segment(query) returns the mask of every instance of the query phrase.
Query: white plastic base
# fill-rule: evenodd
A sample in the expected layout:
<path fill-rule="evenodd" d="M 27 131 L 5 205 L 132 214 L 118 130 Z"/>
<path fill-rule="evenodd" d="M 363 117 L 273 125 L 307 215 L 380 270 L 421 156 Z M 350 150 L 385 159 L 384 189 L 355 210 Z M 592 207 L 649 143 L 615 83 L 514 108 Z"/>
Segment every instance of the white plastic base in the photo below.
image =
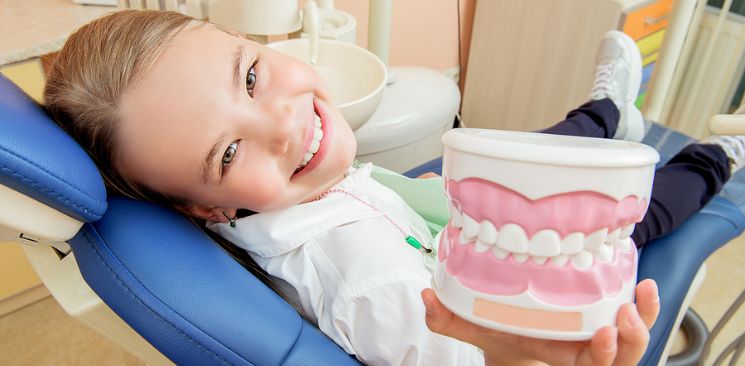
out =
<path fill-rule="evenodd" d="M 74 236 L 83 224 L 83 223 L 68 216 L 40 202 L 12 189 L 0 184 L 0 201 L 2 205 L 0 212 L 0 226 L 5 228 L 2 232 L 12 232 L 23 233 L 24 237 L 37 241 L 43 240 L 52 242 L 68 240 Z M 8 240 L 9 236 L 3 239 Z"/>
<path fill-rule="evenodd" d="M 358 146 L 357 159 L 363 162 L 370 162 L 397 172 L 404 172 L 442 155 L 443 150 L 441 135 L 452 127 L 460 102 L 460 92 L 454 81 L 436 70 L 419 67 L 391 67 L 388 72 L 395 77 L 395 82 L 387 86 L 377 110 L 367 123 L 355 131 Z"/>
<path fill-rule="evenodd" d="M 443 265 L 437 265 L 433 279 L 433 288 L 442 304 L 454 313 L 471 322 L 485 327 L 513 334 L 536 338 L 558 340 L 589 340 L 597 330 L 604 326 L 615 324 L 616 315 L 621 305 L 633 301 L 635 285 L 635 280 L 625 282 L 619 292 L 613 296 L 591 304 L 569 307 L 547 304 L 526 293 L 515 296 L 503 296 L 489 295 L 466 288 L 454 277 L 450 276 L 446 271 Z M 481 316 L 475 315 L 475 307 L 478 302 L 498 305 L 502 309 L 509 308 L 515 317 L 524 316 L 529 313 L 548 318 L 570 314 L 581 319 L 581 330 L 565 331 L 533 328 L 500 322 L 491 320 Z M 508 321 L 515 321 L 514 317 Z"/>
<path fill-rule="evenodd" d="M 378 166 L 380 166 L 398 173 L 402 173 L 412 169 L 422 164 L 432 160 L 442 155 L 441 135 L 451 127 L 442 126 L 442 129 L 433 132 L 410 144 L 405 145 L 388 150 L 367 154 L 357 155 L 357 159 L 361 162 L 371 162 Z"/>

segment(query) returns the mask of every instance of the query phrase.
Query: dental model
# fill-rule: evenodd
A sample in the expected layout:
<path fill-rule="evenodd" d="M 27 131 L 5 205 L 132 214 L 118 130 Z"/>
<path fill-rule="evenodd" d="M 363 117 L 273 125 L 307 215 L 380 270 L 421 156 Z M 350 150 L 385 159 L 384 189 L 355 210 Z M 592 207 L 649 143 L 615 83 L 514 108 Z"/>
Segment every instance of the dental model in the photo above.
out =
<path fill-rule="evenodd" d="M 630 237 L 635 223 L 641 220 L 648 206 L 655 164 L 659 159 L 657 152 L 648 146 L 624 141 L 520 132 L 472 129 L 453 129 L 443 136 L 444 147 L 443 174 L 452 217 L 439 238 L 438 257 L 433 286 L 442 303 L 456 314 L 474 323 L 510 333 L 547 339 L 570 340 L 588 339 L 602 326 L 614 324 L 618 309 L 623 303 L 632 302 L 636 279 L 637 256 L 635 246 Z"/>

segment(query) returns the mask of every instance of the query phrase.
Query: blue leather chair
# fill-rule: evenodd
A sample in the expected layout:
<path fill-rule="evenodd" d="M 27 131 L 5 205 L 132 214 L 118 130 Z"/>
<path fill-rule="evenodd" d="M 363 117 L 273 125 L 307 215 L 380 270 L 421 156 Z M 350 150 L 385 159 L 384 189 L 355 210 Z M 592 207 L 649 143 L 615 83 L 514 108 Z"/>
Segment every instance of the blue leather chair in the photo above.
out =
<path fill-rule="evenodd" d="M 14 240 L 24 243 L 37 271 L 53 294 L 68 312 L 75 313 L 70 299 L 85 293 L 89 287 L 114 313 L 158 351 L 177 364 L 286 365 L 342 365 L 358 363 L 304 319 L 286 302 L 246 270 L 187 219 L 169 209 L 120 197 L 107 197 L 101 177 L 82 149 L 52 122 L 39 107 L 8 80 L 0 77 L 0 241 Z M 745 215 L 729 201 L 719 197 L 668 237 L 656 241 L 643 251 L 640 261 L 639 278 L 655 278 L 659 283 L 663 311 L 652 333 L 652 340 L 642 365 L 657 365 L 693 276 L 709 254 L 744 230 Z M 84 281 L 72 294 L 57 289 L 76 279 L 78 267 Z M 81 320 L 104 332 L 111 328 L 97 322 L 97 314 Z M 75 272 L 70 278 L 45 271 L 52 266 Z M 423 166 L 422 170 L 439 171 L 438 160 Z M 97 305 L 81 304 L 74 309 L 88 309 Z"/>

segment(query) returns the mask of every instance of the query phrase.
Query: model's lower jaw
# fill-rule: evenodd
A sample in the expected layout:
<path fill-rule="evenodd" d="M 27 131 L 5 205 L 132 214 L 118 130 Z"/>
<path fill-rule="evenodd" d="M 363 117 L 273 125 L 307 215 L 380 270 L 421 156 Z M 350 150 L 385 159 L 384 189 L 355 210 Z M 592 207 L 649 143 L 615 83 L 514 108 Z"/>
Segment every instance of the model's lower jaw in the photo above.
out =
<path fill-rule="evenodd" d="M 620 144 L 616 141 L 598 142 L 566 137 L 463 129 L 449 132 L 442 138 L 446 145 L 443 163 L 443 174 L 452 217 L 438 241 L 438 260 L 433 287 L 444 305 L 468 320 L 500 330 L 534 337 L 554 339 L 589 339 L 599 327 L 613 324 L 619 306 L 632 300 L 635 285 L 637 254 L 630 235 L 647 210 L 656 155 L 648 146 Z"/>
<path fill-rule="evenodd" d="M 609 259 L 598 260 L 586 250 L 570 256 L 565 254 L 549 257 L 504 251 L 495 246 L 490 250 L 479 252 L 477 248 L 479 241 L 461 241 L 463 229 L 448 226 L 441 237 L 438 254 L 441 259 L 447 258 L 445 265 L 447 273 L 469 288 L 485 294 L 504 296 L 511 296 L 528 293 L 537 299 L 549 304 L 565 306 L 577 306 L 590 304 L 619 294 L 625 283 L 634 280 L 636 260 L 636 253 L 630 241 L 627 248 L 605 244 L 600 246 L 609 248 Z"/>
<path fill-rule="evenodd" d="M 584 305 L 618 294 L 625 281 L 634 280 L 634 247 L 630 238 L 635 222 L 639 222 L 646 208 L 646 201 L 630 196 L 619 201 L 595 192 L 575 192 L 559 193 L 533 201 L 515 191 L 495 183 L 478 178 L 467 178 L 459 181 L 448 179 L 447 184 L 451 205 L 451 219 L 441 240 L 439 257 L 445 264 L 447 272 L 469 288 L 488 294 L 507 296 L 528 292 L 545 302 L 560 305 Z"/>

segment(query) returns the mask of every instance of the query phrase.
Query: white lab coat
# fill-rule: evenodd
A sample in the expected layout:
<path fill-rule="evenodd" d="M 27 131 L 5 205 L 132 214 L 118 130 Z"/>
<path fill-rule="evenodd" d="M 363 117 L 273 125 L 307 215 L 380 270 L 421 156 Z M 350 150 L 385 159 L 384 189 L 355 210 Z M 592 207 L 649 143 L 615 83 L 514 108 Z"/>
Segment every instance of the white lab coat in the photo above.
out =
<path fill-rule="evenodd" d="M 373 165 L 367 164 L 357 169 L 351 168 L 346 178 L 334 187 L 354 194 L 355 198 L 339 193 L 332 193 L 317 201 L 298 205 L 283 211 L 259 214 L 239 219 L 235 229 L 226 224 L 211 223 L 209 227 L 233 243 L 245 249 L 266 272 L 289 283 L 297 294 L 297 302 L 322 331 L 349 353 L 367 365 L 484 365 L 483 356 L 475 346 L 430 332 L 424 321 L 425 310 L 420 295 L 423 289 L 430 286 L 432 274 L 423 255 L 405 242 L 405 235 L 411 235 L 430 248 L 432 237 L 424 221 L 397 194 L 369 177 Z M 400 228 L 388 221 L 392 219 Z"/>

